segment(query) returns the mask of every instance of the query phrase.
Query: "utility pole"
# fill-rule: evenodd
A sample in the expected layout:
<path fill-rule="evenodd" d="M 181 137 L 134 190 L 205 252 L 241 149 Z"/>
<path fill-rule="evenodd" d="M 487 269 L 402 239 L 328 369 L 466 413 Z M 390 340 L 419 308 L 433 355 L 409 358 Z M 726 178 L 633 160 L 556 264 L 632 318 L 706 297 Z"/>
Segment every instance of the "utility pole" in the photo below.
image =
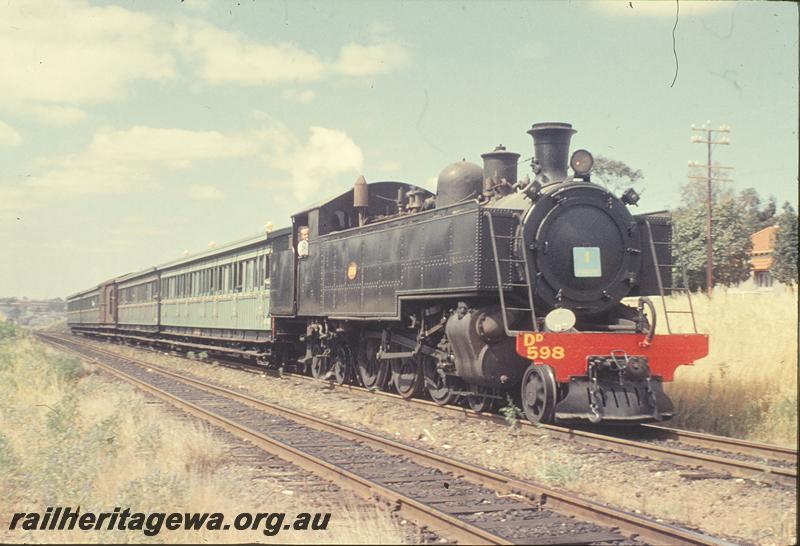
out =
<path fill-rule="evenodd" d="M 707 184 L 707 215 L 706 230 L 707 242 L 706 249 L 707 259 L 706 267 L 707 295 L 711 297 L 714 281 L 713 277 L 712 228 L 712 181 L 727 181 L 731 180 L 714 174 L 714 170 L 732 169 L 732 167 L 721 166 L 712 164 L 712 144 L 729 145 L 731 140 L 726 136 L 714 141 L 716 133 L 730 133 L 730 126 L 723 125 L 716 129 L 709 128 L 710 121 L 701 127 L 691 126 L 692 131 L 704 133 L 704 136 L 692 135 L 691 143 L 707 144 L 707 164 L 703 165 L 690 161 L 689 167 L 707 167 L 707 176 L 689 176 L 690 179 L 705 180 Z"/>

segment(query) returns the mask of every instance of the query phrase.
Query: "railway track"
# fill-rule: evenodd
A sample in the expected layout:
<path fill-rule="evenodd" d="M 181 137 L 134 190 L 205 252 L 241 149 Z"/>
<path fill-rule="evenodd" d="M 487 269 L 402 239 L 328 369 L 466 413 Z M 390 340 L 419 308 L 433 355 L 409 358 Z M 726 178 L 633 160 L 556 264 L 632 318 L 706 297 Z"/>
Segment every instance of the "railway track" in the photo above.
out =
<path fill-rule="evenodd" d="M 499 544 L 535 543 L 540 544 L 628 543 L 727 544 L 719 539 L 614 509 L 528 481 L 520 480 L 362 431 L 323 420 L 314 416 L 272 404 L 144 362 L 95 347 L 72 338 L 40 334 L 42 340 L 60 349 L 69 351 L 119 377 L 306 469 L 353 488 L 366 496 L 376 496 L 394 504 L 404 515 L 444 536 L 466 543 Z"/>
<path fill-rule="evenodd" d="M 685 474 L 686 479 L 727 478 L 740 478 L 756 480 L 760 482 L 796 487 L 798 479 L 797 472 L 798 450 L 778 446 L 648 424 L 629 427 L 618 427 L 602 429 L 591 429 L 553 425 L 535 425 L 522 418 L 517 423 L 530 432 L 546 431 L 550 435 L 564 440 L 578 442 L 615 452 L 667 462 L 703 471 L 692 471 Z M 414 404 L 434 411 L 460 415 L 469 418 L 506 424 L 505 418 L 495 414 L 480 413 L 454 405 L 440 406 L 429 400 L 417 399 L 405 399 L 394 393 L 383 391 L 373 391 L 359 386 L 331 384 L 336 387 L 354 393 L 395 399 L 399 403 Z M 264 372 L 266 368 L 239 361 L 229 361 L 224 364 L 252 371 Z M 306 375 L 283 372 L 287 376 L 314 383 L 320 381 Z"/>
<path fill-rule="evenodd" d="M 517 424 L 530 432 L 545 431 L 552 436 L 568 440 L 590 444 L 610 450 L 691 467 L 697 467 L 716 473 L 705 475 L 696 474 L 692 476 L 720 477 L 736 477 L 796 487 L 798 451 L 783 447 L 647 424 L 636 427 L 628 427 L 602 431 L 554 425 L 535 425 L 521 418 Z M 431 401 L 416 399 L 407 400 L 396 394 L 387 392 L 373 392 L 361 387 L 349 385 L 336 386 L 351 391 L 394 398 L 401 402 L 423 406 L 433 410 L 459 414 L 469 418 L 507 424 L 502 416 L 477 412 L 458 406 L 440 406 Z M 312 378 L 298 374 L 292 376 L 310 381 L 317 381 Z"/>

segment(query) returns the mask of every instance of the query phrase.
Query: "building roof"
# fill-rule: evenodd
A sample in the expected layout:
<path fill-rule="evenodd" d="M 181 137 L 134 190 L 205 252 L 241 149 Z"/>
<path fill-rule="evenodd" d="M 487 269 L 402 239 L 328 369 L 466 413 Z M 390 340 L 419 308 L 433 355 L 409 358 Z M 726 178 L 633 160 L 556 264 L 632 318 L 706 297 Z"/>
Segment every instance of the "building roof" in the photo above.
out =
<path fill-rule="evenodd" d="M 777 234 L 778 226 L 770 226 L 759 231 L 751 235 L 752 247 L 752 254 L 771 253 L 774 249 L 775 238 Z"/>

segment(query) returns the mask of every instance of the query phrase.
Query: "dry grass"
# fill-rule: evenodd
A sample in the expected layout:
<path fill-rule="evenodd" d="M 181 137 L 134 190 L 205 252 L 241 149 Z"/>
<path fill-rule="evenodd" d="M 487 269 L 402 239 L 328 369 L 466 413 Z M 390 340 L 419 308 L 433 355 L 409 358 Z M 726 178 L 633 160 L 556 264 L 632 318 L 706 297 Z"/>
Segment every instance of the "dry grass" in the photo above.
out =
<path fill-rule="evenodd" d="M 671 424 L 675 426 L 748 439 L 793 446 L 797 444 L 797 407 L 798 342 L 797 294 L 789 292 L 739 293 L 718 288 L 711 298 L 701 295 L 693 296 L 693 301 L 700 331 L 710 334 L 710 354 L 694 366 L 679 368 L 674 382 L 666 388 L 676 404 L 678 416 Z M 686 307 L 685 297 L 667 305 L 671 308 Z M 683 322 L 679 331 L 689 331 Z"/>
<path fill-rule="evenodd" d="M 256 470 L 229 463 L 227 447 L 205 426 L 187 426 L 187 422 L 150 403 L 132 387 L 102 378 L 75 359 L 43 346 L 0 321 L 0 509 L 0 542 L 197 542 L 364 543 L 399 543 L 414 540 L 388 514 L 343 495 L 337 506 L 309 495 L 301 489 L 290 491 L 276 479 L 259 477 L 257 482 L 251 474 Z M 223 512 L 228 522 L 241 512 L 287 512 L 286 521 L 291 521 L 295 514 L 307 511 L 332 511 L 329 529 L 323 532 L 283 532 L 267 538 L 261 531 L 165 531 L 154 537 L 145 537 L 141 531 L 33 532 L 6 530 L 13 512 L 43 511 L 47 506 L 80 506 L 82 511 L 111 511 L 117 506 L 143 512 Z"/>

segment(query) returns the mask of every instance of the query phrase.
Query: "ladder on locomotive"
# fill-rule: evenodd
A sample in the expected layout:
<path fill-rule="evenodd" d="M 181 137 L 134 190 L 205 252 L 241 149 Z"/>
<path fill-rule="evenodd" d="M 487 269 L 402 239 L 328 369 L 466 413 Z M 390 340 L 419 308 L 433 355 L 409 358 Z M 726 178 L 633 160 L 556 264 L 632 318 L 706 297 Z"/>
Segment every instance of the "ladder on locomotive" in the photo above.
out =
<path fill-rule="evenodd" d="M 650 221 L 645 218 L 645 224 L 647 231 L 649 244 L 653 262 L 655 266 L 656 276 L 667 328 L 669 334 L 673 333 L 669 318 L 669 315 L 686 314 L 690 315 L 694 333 L 698 333 L 691 297 L 691 292 L 688 288 L 685 265 L 680 268 L 683 279 L 684 287 L 664 286 L 662 281 L 661 268 L 670 268 L 672 271 L 673 265 L 670 260 L 670 264 L 660 264 L 658 260 L 657 245 L 664 246 L 669 252 L 670 258 L 672 255 L 672 240 L 664 242 L 660 241 L 656 242 L 653 237 Z M 670 294 L 681 293 L 686 293 L 688 304 L 688 310 L 682 310 L 668 309 L 665 291 L 669 291 Z"/>
<path fill-rule="evenodd" d="M 521 330 L 510 330 L 508 311 L 514 311 L 530 313 L 533 331 L 538 331 L 537 321 L 534 306 L 533 294 L 528 264 L 525 255 L 523 237 L 518 235 L 500 235 L 496 233 L 493 214 L 488 210 L 484 210 L 484 214 L 488 220 L 494 260 L 495 269 L 504 328 L 507 335 L 512 337 L 521 332 Z M 525 275 L 525 283 L 517 282 L 503 282 L 500 263 L 523 265 Z M 509 288 L 513 289 L 526 287 L 529 307 L 507 307 L 505 290 Z M 509 249 L 508 258 L 501 258 L 498 251 L 498 240 L 508 242 Z M 513 258 L 513 248 L 515 243 L 522 249 L 523 258 Z"/>

